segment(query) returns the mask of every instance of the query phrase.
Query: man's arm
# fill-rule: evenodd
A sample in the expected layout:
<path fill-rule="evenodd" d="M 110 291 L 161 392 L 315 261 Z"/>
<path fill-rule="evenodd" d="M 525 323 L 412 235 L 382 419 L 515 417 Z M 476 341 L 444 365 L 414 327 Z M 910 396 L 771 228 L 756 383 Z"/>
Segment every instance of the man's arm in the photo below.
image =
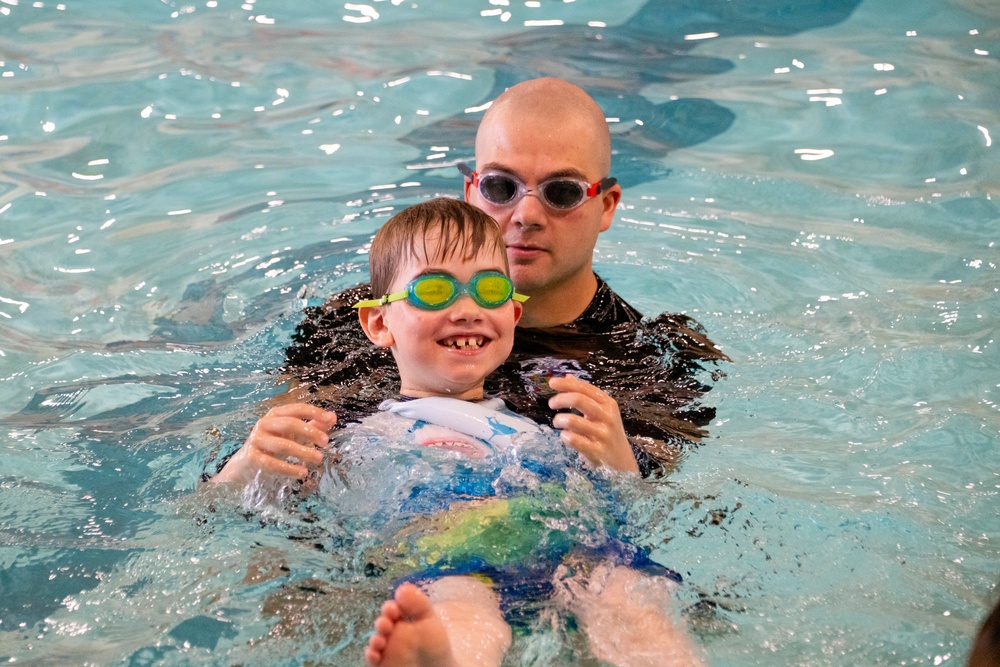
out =
<path fill-rule="evenodd" d="M 643 471 L 668 471 L 673 468 L 680 453 L 687 447 L 698 444 L 707 434 L 706 428 L 716 415 L 715 408 L 702 403 L 701 399 L 724 374 L 718 367 L 718 363 L 732 361 L 709 338 L 700 324 L 688 316 L 672 313 L 664 313 L 653 319 L 645 319 L 636 324 L 635 337 L 628 348 L 629 363 L 608 374 L 603 380 L 611 394 L 618 402 L 626 432 L 630 434 L 634 446 L 646 454 L 645 466 L 642 457 L 638 457 Z"/>
<path fill-rule="evenodd" d="M 600 306 L 570 325 L 545 329 L 518 330 L 514 355 L 487 380 L 487 389 L 505 399 L 514 410 L 544 424 L 551 424 L 555 414 L 548 404 L 548 395 L 533 379 L 539 366 L 575 368 L 616 402 L 623 425 L 642 475 L 661 474 L 674 468 L 681 452 L 707 435 L 705 428 L 715 416 L 715 408 L 701 404 L 700 399 L 711 387 L 710 382 L 723 376 L 716 362 L 730 360 L 707 336 L 697 322 L 682 314 L 664 314 L 654 319 L 643 319 L 639 313 L 605 287 L 606 295 Z"/>

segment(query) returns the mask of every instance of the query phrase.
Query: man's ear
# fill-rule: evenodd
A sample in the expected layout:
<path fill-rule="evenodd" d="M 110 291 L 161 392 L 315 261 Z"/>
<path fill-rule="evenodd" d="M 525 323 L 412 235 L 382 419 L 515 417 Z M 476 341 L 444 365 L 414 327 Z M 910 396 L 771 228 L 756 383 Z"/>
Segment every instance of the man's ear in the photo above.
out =
<path fill-rule="evenodd" d="M 394 343 L 394 339 L 385 320 L 385 310 L 383 305 L 376 307 L 363 307 L 358 309 L 359 320 L 363 330 L 372 343 L 379 347 L 391 347 Z"/>
<path fill-rule="evenodd" d="M 621 198 L 622 192 L 620 185 L 616 184 L 601 195 L 603 208 L 600 232 L 606 231 L 611 226 L 615 211 Z"/>

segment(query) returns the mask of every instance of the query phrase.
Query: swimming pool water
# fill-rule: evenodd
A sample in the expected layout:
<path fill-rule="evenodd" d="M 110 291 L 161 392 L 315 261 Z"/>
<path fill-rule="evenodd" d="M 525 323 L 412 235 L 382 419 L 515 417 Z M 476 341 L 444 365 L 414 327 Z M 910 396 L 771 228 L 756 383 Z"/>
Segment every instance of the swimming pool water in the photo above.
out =
<path fill-rule="evenodd" d="M 197 493 L 198 478 L 216 447 L 242 438 L 268 395 L 302 306 L 365 279 L 365 246 L 377 226 L 400 207 L 431 195 L 461 192 L 455 162 L 469 158 L 481 107 L 507 84 L 536 75 L 560 75 L 586 87 L 605 108 L 615 139 L 614 169 L 625 190 L 614 226 L 600 238 L 595 257 L 600 275 L 646 315 L 672 309 L 695 316 L 735 361 L 708 398 L 719 410 L 708 443 L 687 453 L 677 473 L 638 496 L 630 510 L 658 560 L 685 576 L 678 600 L 712 665 L 963 665 L 972 632 L 1000 592 L 1000 429 L 997 158 L 994 136 L 1000 131 L 1000 9 L 986 0 L 745 3 L 663 0 L 620 2 L 376 1 L 365 3 L 31 1 L 0 2 L 0 610 L 0 658 L 22 664 L 349 664 L 385 591 L 372 582 L 351 580 L 334 531 L 317 536 L 293 514 L 244 515 L 232 500 Z M 509 664 L 578 664 L 560 637 L 542 634 L 516 645 Z"/>

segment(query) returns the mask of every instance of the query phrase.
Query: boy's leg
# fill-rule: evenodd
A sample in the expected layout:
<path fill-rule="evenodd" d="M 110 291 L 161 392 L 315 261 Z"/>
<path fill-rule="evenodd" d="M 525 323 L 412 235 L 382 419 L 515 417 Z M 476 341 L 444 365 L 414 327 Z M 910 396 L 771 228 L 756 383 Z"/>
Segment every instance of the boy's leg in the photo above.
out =
<path fill-rule="evenodd" d="M 403 584 L 397 589 L 393 600 L 384 603 L 380 617 L 375 622 L 376 634 L 370 639 L 366 655 L 369 665 L 380 667 L 498 667 L 511 641 L 511 632 L 500 611 L 497 597 L 485 584 L 471 577 L 444 577 L 431 583 L 426 594 L 412 584 Z"/>
<path fill-rule="evenodd" d="M 618 667 L 700 667 L 704 665 L 691 638 L 683 629 L 676 626 L 669 611 L 669 599 L 675 583 L 664 577 L 646 575 L 636 570 L 622 566 L 600 565 L 585 579 L 573 577 L 559 581 L 564 602 L 576 616 L 596 657 Z"/>

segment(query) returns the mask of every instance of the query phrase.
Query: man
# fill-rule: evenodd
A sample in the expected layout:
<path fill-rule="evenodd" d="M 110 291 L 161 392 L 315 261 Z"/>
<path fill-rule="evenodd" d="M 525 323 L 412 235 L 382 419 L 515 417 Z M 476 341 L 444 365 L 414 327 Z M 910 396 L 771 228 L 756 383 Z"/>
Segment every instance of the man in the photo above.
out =
<path fill-rule="evenodd" d="M 476 169 L 459 165 L 465 176 L 465 198 L 495 218 L 503 229 L 515 289 L 530 296 L 518 326 L 512 356 L 487 382 L 487 390 L 504 398 L 517 411 L 542 423 L 552 423 L 550 378 L 569 374 L 589 380 L 603 391 L 594 398 L 592 410 L 620 412 L 643 474 L 670 467 L 681 445 L 700 439 L 715 410 L 697 405 L 697 400 L 708 388 L 697 377 L 703 363 L 729 360 L 690 318 L 670 313 L 647 322 L 594 273 L 591 260 L 598 235 L 610 227 L 622 190 L 609 175 L 611 152 L 610 134 L 602 111 L 582 89 L 559 79 L 543 78 L 519 83 L 498 96 L 484 116 L 476 140 Z M 350 304 L 370 296 L 368 285 L 348 290 L 310 313 L 297 331 L 287 356 L 286 376 L 295 384 L 295 400 L 335 405 L 342 422 L 370 412 L 398 382 L 390 356 L 383 350 L 374 350 L 362 334 Z"/>

